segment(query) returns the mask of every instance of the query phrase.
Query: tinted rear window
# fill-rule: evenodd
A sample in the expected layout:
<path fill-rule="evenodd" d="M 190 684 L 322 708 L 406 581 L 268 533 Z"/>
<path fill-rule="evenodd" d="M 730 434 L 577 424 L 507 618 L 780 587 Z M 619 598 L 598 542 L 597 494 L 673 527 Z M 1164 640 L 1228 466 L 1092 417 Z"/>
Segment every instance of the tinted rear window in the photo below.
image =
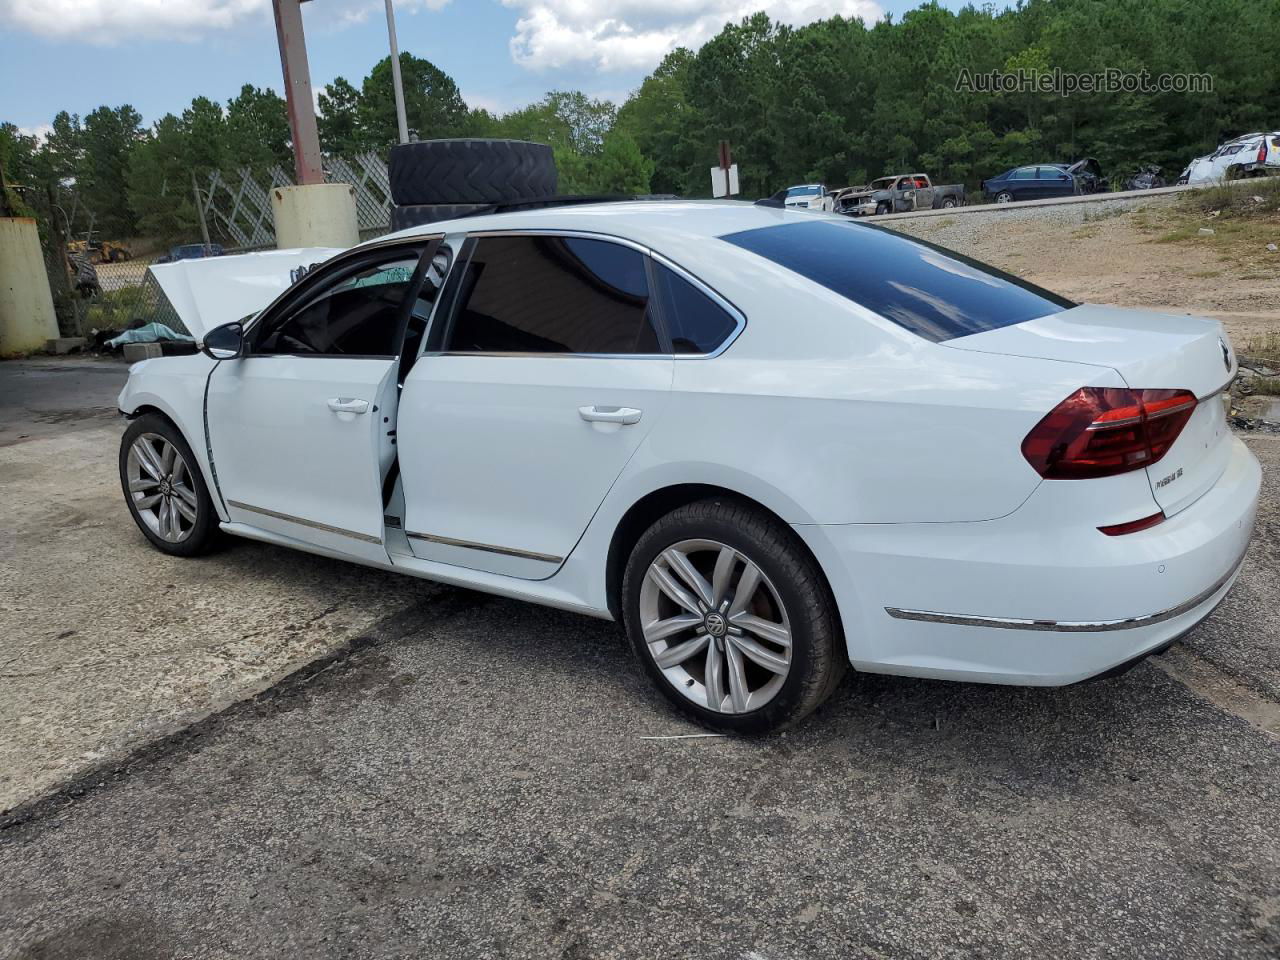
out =
<path fill-rule="evenodd" d="M 959 254 L 870 225 L 820 220 L 813 222 L 772 226 L 726 235 L 722 239 L 764 257 L 831 290 L 930 341 L 938 342 L 1015 324 L 1071 308 L 1071 301 Z"/>

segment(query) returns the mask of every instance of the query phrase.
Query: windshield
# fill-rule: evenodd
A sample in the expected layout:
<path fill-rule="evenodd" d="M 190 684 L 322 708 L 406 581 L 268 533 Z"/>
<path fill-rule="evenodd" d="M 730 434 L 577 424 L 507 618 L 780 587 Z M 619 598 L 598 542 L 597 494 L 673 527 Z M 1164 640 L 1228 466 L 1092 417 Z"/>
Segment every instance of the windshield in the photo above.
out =
<path fill-rule="evenodd" d="M 1022 322 L 1071 308 L 1073 302 L 991 267 L 935 245 L 911 239 L 877 226 L 819 220 L 811 223 L 775 225 L 726 235 L 720 238 L 777 263 L 870 310 L 925 339 L 940 342 Z"/>
<path fill-rule="evenodd" d="M 813 185 L 805 185 L 803 186 L 797 186 L 789 188 L 787 192 L 787 197 L 813 196 L 820 193 L 820 187 Z"/>
<path fill-rule="evenodd" d="M 897 179 L 896 177 L 888 177 L 875 180 L 870 185 L 869 189 L 874 190 L 882 190 L 889 189 Z"/>

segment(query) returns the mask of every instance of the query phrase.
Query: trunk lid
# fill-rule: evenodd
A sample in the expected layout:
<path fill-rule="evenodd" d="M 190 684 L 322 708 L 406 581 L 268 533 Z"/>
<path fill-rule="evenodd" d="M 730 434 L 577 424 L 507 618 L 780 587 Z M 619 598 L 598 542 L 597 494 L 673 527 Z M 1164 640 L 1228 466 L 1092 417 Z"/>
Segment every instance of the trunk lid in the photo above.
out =
<path fill-rule="evenodd" d="M 1094 305 L 1080 305 L 1068 310 L 1022 323 L 944 342 L 947 347 L 1004 355 L 1052 359 L 1107 367 L 1117 372 L 1131 389 L 1184 389 L 1193 392 L 1200 403 L 1166 455 L 1146 469 L 1155 501 L 1168 517 L 1192 504 L 1219 479 L 1229 460 L 1229 431 L 1221 395 L 1236 373 L 1236 361 L 1219 322 L 1211 319 Z"/>

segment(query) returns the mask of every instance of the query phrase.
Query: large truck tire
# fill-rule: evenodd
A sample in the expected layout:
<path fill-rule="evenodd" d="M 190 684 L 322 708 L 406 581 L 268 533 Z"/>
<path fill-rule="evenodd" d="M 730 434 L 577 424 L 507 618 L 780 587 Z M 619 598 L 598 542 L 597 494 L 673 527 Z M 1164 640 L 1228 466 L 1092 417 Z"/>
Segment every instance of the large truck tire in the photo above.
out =
<path fill-rule="evenodd" d="M 499 139 L 448 139 L 413 142 L 394 146 L 390 151 L 389 177 L 392 200 L 399 205 L 446 204 L 476 204 L 514 202 L 545 198 L 556 195 L 558 179 L 551 146 L 531 142 Z"/>
<path fill-rule="evenodd" d="M 467 216 L 480 212 L 488 212 L 494 208 L 494 204 L 413 204 L 392 206 L 390 217 L 390 230 L 396 231 L 411 227 Z"/>

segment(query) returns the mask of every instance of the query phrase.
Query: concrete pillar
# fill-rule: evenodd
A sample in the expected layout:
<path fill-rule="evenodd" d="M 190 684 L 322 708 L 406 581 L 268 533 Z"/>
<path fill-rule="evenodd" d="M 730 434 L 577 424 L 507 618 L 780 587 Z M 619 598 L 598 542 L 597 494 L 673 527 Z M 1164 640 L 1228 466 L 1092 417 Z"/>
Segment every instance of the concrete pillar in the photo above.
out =
<path fill-rule="evenodd" d="M 59 332 L 47 274 L 42 254 L 35 220 L 30 218 L 0 218 L 0 358 L 44 349 L 47 341 L 59 337 Z"/>
<path fill-rule="evenodd" d="M 283 249 L 302 247 L 350 247 L 359 242 L 354 190 L 351 185 L 343 183 L 329 183 L 273 188 L 271 196 L 277 247 Z"/>

